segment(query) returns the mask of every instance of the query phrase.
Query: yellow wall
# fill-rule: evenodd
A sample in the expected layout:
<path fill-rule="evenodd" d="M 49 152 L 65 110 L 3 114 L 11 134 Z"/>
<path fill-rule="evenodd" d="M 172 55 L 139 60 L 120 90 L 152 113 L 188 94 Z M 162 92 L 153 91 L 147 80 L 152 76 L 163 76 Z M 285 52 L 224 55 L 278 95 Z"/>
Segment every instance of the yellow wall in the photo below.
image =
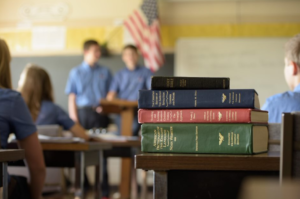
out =
<path fill-rule="evenodd" d="M 21 7 L 28 4 L 32 5 L 60 1 L 40 0 L 0 0 L 0 37 L 6 39 L 14 55 L 63 54 L 76 54 L 81 53 L 81 47 L 84 40 L 91 38 L 95 39 L 102 43 L 111 35 L 115 35 L 109 41 L 109 48 L 114 52 L 118 52 L 121 48 L 123 44 L 123 27 L 115 25 L 116 22 L 126 18 L 131 11 L 138 6 L 142 0 L 63 0 L 70 6 L 70 12 L 65 20 L 57 21 L 29 21 L 23 18 L 19 13 Z M 298 9 L 300 6 L 300 1 L 286 0 L 269 1 L 263 0 L 249 1 L 183 1 L 159 0 L 159 10 L 161 21 L 162 41 L 165 51 L 172 51 L 178 38 L 183 37 L 289 37 L 300 32 L 300 13 Z M 45 52 L 35 52 L 31 50 L 31 27 L 40 26 L 64 26 L 67 28 L 66 49 L 60 52 L 53 52 L 49 51 Z M 25 29 L 20 29 L 19 26 L 26 23 L 30 26 Z"/>

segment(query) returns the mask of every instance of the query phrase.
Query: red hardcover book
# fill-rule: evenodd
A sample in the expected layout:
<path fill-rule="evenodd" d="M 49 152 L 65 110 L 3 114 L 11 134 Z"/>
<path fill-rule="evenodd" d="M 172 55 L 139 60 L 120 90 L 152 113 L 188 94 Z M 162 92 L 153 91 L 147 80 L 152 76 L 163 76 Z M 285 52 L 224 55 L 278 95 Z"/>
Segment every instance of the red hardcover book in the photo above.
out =
<path fill-rule="evenodd" d="M 268 123 L 268 112 L 255 109 L 150 109 L 152 110 L 146 109 L 139 109 L 138 114 L 138 119 L 139 123 Z"/>

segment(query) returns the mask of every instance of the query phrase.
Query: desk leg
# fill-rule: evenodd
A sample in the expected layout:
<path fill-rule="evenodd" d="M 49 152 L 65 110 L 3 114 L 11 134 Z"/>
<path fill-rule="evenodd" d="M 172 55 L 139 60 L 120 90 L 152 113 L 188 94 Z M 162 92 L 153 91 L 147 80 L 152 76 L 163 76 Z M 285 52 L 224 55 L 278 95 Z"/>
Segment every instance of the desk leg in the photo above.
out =
<path fill-rule="evenodd" d="M 147 191 L 148 193 L 147 188 L 148 188 L 147 185 L 147 171 L 143 170 L 142 171 L 142 181 L 141 194 L 141 198 L 146 199 L 147 199 Z"/>
<path fill-rule="evenodd" d="M 167 172 L 165 171 L 154 171 L 154 177 L 153 194 L 153 199 L 167 199 L 168 184 L 167 179 Z"/>
<path fill-rule="evenodd" d="M 2 189 L 3 193 L 3 199 L 7 199 L 8 197 L 8 178 L 7 167 L 7 163 L 5 162 L 2 163 L 2 167 L 3 183 L 3 191 Z"/>
<path fill-rule="evenodd" d="M 128 199 L 130 198 L 130 194 L 131 176 L 131 165 L 132 161 L 131 158 L 122 158 L 121 178 L 120 189 L 119 187 L 120 191 L 121 199 Z"/>
<path fill-rule="evenodd" d="M 84 197 L 84 179 L 85 163 L 84 165 L 85 160 L 84 156 L 84 152 L 76 152 L 75 156 L 75 199 L 83 199 Z"/>
<path fill-rule="evenodd" d="M 137 171 L 134 167 L 134 158 L 132 158 L 131 171 L 131 192 L 130 196 L 131 194 L 131 199 L 137 199 L 138 197 L 138 190 L 137 175 Z M 145 199 L 147 198 L 142 198 Z"/>
<path fill-rule="evenodd" d="M 103 152 L 101 149 L 99 152 L 99 162 L 97 166 L 96 164 L 95 171 L 95 199 L 100 199 L 102 197 L 101 188 L 102 177 L 103 169 L 102 170 L 103 162 Z"/>

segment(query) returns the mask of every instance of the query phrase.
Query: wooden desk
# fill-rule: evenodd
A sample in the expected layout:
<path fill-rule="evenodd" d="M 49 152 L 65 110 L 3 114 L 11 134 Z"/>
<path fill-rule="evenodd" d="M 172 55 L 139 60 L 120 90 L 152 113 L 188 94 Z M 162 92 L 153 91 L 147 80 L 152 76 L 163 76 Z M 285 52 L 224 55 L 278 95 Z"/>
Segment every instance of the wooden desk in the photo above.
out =
<path fill-rule="evenodd" d="M 24 159 L 25 155 L 24 150 L 18 149 L 13 150 L 9 150 L 1 149 L 0 152 L 0 161 L 2 164 L 2 175 L 0 175 L 1 179 L 2 179 L 3 195 L 3 199 L 7 199 L 8 197 L 8 179 L 7 166 L 7 162 L 20 160 L 23 159 Z"/>
<path fill-rule="evenodd" d="M 131 101 L 116 99 L 115 99 L 111 101 L 103 100 L 102 99 L 100 103 L 103 109 L 103 113 L 109 114 L 113 113 L 122 115 L 121 116 L 121 135 L 124 136 L 131 136 L 133 135 L 132 131 L 132 127 L 134 116 L 137 110 L 138 105 L 138 101 Z M 130 192 L 131 188 L 130 186 L 132 171 L 131 172 L 132 164 L 132 159 L 129 157 L 124 157 L 123 159 L 122 157 L 121 174 L 121 182 L 119 190 L 120 191 L 121 199 L 129 199 L 130 197 Z"/>
<path fill-rule="evenodd" d="M 273 176 L 279 179 L 279 162 L 280 160 L 278 152 L 269 152 L 269 153 L 254 155 L 217 155 L 195 154 L 160 154 L 152 153 L 136 155 L 135 158 L 135 169 L 154 170 L 154 186 L 153 190 L 154 198 L 165 199 L 170 198 L 174 199 L 185 198 L 228 198 L 232 199 L 237 198 L 239 189 L 244 178 L 251 176 Z"/>
<path fill-rule="evenodd" d="M 76 190 L 75 193 L 75 197 L 82 198 L 84 197 L 84 171 L 85 167 L 90 166 L 96 166 L 95 185 L 95 192 L 96 190 L 95 198 L 101 198 L 101 188 L 100 184 L 101 176 L 100 165 L 102 165 L 103 151 L 111 148 L 111 144 L 107 143 L 84 142 L 82 143 L 47 143 L 43 142 L 45 143 L 41 143 L 44 153 L 45 163 L 47 167 L 75 167 L 75 186 Z M 24 166 L 24 161 L 13 164 L 9 164 L 12 166 Z M 18 146 L 14 143 L 10 143 L 9 146 L 10 148 Z"/>

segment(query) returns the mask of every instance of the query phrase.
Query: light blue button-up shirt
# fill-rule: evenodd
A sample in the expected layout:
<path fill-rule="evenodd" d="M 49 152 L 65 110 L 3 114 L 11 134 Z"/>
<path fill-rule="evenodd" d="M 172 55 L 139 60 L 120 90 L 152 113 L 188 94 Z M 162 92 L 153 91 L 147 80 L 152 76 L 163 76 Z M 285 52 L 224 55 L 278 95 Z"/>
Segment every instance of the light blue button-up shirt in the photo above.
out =
<path fill-rule="evenodd" d="M 83 61 L 82 64 L 72 69 L 69 75 L 65 91 L 66 94 L 74 93 L 76 96 L 76 102 L 77 106 L 98 106 L 101 99 L 106 97 L 112 77 L 112 76 L 108 68 L 101 66 L 100 67 L 97 63 L 94 67 L 90 67 L 87 63 Z"/>
<path fill-rule="evenodd" d="M 39 114 L 35 123 L 37 125 L 52 125 L 56 124 L 61 126 L 65 129 L 63 130 L 68 130 L 73 127 L 75 123 L 73 121 L 64 110 L 57 105 L 50 101 L 42 101 L 42 102 Z"/>
<path fill-rule="evenodd" d="M 144 67 L 140 67 L 138 66 L 132 71 L 126 68 L 123 69 L 117 72 L 114 77 L 112 83 L 110 87 L 110 91 L 114 91 L 118 94 L 118 98 L 126 100 L 134 101 L 138 100 L 139 90 L 148 89 L 150 89 L 151 85 L 151 78 L 153 74 L 150 70 Z"/>
<path fill-rule="evenodd" d="M 269 123 L 281 123 L 281 119 L 282 115 L 283 112 L 287 112 L 300 111 L 300 84 L 293 90 L 295 91 L 289 91 L 272 96 L 267 99 L 265 105 L 260 109 L 269 111 Z"/>

